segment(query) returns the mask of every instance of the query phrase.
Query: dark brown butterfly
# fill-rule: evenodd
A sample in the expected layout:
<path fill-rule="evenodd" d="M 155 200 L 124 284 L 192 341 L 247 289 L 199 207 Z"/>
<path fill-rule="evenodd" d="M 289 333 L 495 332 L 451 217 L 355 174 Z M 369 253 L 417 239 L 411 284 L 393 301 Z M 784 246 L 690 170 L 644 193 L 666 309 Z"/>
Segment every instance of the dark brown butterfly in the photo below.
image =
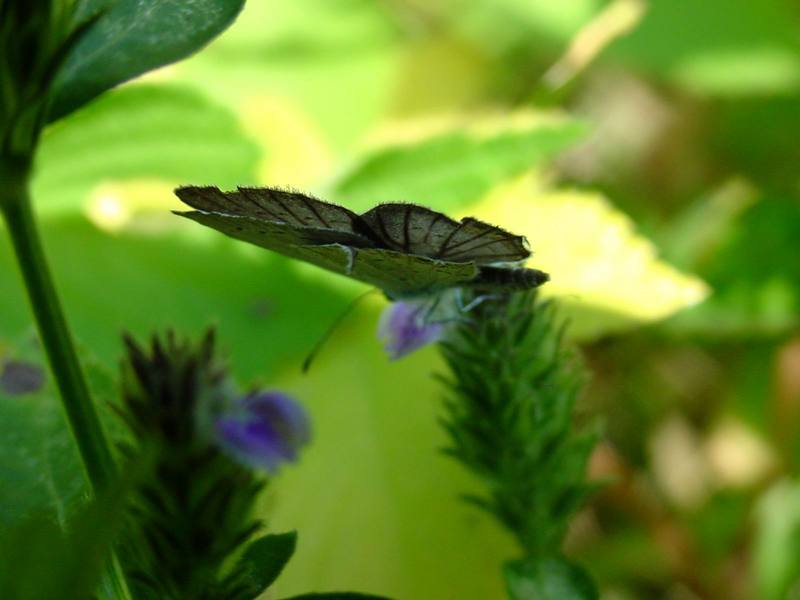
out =
<path fill-rule="evenodd" d="M 455 221 L 441 213 L 415 204 L 403 203 L 381 204 L 360 215 L 338 205 L 322 201 L 304 194 L 273 188 L 240 188 L 236 191 L 224 192 L 215 187 L 178 187 L 176 195 L 195 210 L 177 214 L 218 230 L 231 237 L 252 243 L 292 258 L 299 259 L 381 288 L 391 300 L 431 295 L 453 287 L 469 287 L 496 291 L 534 288 L 547 281 L 548 275 L 538 270 L 508 265 L 525 260 L 530 254 L 523 238 L 473 218 Z"/>

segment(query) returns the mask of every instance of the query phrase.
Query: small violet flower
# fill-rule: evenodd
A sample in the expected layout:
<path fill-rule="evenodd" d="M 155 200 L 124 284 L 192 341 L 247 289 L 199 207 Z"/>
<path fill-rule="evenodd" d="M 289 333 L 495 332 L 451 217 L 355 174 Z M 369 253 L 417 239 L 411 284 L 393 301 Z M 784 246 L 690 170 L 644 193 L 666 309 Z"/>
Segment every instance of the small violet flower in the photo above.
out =
<path fill-rule="evenodd" d="M 20 395 L 33 393 L 39 391 L 43 386 L 45 382 L 45 370 L 34 364 L 26 362 L 12 360 L 0 365 L 0 391 L 4 392 L 9 395 Z"/>
<path fill-rule="evenodd" d="M 300 404 L 285 394 L 274 391 L 252 393 L 239 399 L 230 410 L 215 420 L 215 430 L 217 441 L 224 451 L 236 460 L 249 467 L 267 470 L 273 472 L 283 463 L 296 461 L 298 450 L 310 440 L 310 426 L 307 414 Z"/>
<path fill-rule="evenodd" d="M 378 328 L 378 338 L 385 340 L 384 348 L 392 360 L 400 358 L 430 343 L 436 342 L 443 336 L 445 328 L 441 322 L 428 322 L 429 304 L 426 302 L 418 302 L 396 301 L 385 309 L 381 316 Z"/>

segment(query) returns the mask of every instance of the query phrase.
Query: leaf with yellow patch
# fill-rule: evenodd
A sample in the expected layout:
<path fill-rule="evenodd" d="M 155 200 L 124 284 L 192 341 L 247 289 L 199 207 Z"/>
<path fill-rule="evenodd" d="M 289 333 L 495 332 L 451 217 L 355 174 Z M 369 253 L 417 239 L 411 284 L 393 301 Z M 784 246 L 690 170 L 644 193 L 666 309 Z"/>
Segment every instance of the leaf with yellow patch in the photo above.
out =
<path fill-rule="evenodd" d="M 573 333 L 578 336 L 589 337 L 636 324 L 658 320 L 703 300 L 708 293 L 708 286 L 698 278 L 681 272 L 658 258 L 655 246 L 636 232 L 633 222 L 600 194 L 576 190 L 556 191 L 538 189 L 529 176 L 495 187 L 479 204 L 464 212 L 526 236 L 535 252 L 529 264 L 551 274 L 551 282 L 543 288 L 543 293 L 560 297 L 573 321 Z"/>

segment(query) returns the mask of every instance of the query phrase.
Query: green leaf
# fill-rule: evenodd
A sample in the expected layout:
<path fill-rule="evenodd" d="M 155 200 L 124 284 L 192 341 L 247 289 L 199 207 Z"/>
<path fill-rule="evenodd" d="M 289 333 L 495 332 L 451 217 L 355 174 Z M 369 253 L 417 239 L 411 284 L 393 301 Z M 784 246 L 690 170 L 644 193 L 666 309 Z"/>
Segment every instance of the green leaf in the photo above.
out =
<path fill-rule="evenodd" d="M 125 499 L 132 480 L 124 480 L 99 499 L 84 507 L 70 519 L 66 535 L 49 514 L 38 514 L 19 524 L 0 538 L 0 563 L 4 566 L 0 572 L 0 597 L 18 600 L 44 600 L 52 598 L 91 598 L 100 583 L 102 568 L 108 559 L 113 541 L 121 525 Z M 110 597 L 105 594 L 98 597 Z"/>
<path fill-rule="evenodd" d="M 505 563 L 504 574 L 511 600 L 593 600 L 599 597 L 596 587 L 587 573 L 578 565 L 560 557 L 545 557 Z"/>
<path fill-rule="evenodd" d="M 336 183 L 333 191 L 337 200 L 355 211 L 369 208 L 380 202 L 395 201 L 412 201 L 445 211 L 460 207 L 481 197 L 493 186 L 554 156 L 581 138 L 585 131 L 583 124 L 572 121 L 538 121 L 534 115 L 523 113 L 520 117 L 521 125 L 510 128 L 508 120 L 500 128 L 491 123 L 481 123 L 471 131 L 458 128 L 435 135 L 417 143 L 386 147 L 367 155 L 349 172 Z"/>
<path fill-rule="evenodd" d="M 524 0 L 473 0 L 470 4 L 470 10 L 464 10 L 461 5 L 444 3 L 442 10 L 447 11 L 458 32 L 494 55 L 504 52 L 506 56 L 525 50 L 529 53 L 521 56 L 547 56 L 563 51 L 565 45 L 569 43 L 583 26 L 602 8 L 602 3 L 595 0 L 567 0 L 556 2 L 532 2 Z"/>
<path fill-rule="evenodd" d="M 281 472 L 274 504 L 262 515 L 276 531 L 296 528 L 309 543 L 301 543 L 286 569 L 270 590 L 279 599 L 313 590 L 355 590 L 396 598 L 498 599 L 504 596 L 498 565 L 516 550 L 513 540 L 495 524 L 459 499 L 459 493 L 476 491 L 478 483 L 465 469 L 438 451 L 447 443 L 439 422 L 441 387 L 431 376 L 432 371 L 441 371 L 441 362 L 432 346 L 391 363 L 375 338 L 377 311 L 357 310 L 338 331 L 316 360 L 308 377 L 290 364 L 279 377 L 271 377 L 270 384 L 302 398 L 314 425 L 314 440 L 304 453 L 299 467 Z M 331 498 L 345 498 L 346 502 L 331 502 Z M 375 297 L 364 300 L 375 307 Z M 320 481 L 325 481 L 324 493 L 320 493 Z"/>
<path fill-rule="evenodd" d="M 794 6 L 784 0 L 749 0 L 738 3 L 736 10 L 731 10 L 728 0 L 658 0 L 651 3 L 641 23 L 633 33 L 618 40 L 609 50 L 610 57 L 638 68 L 648 69 L 695 92 L 731 96 L 778 93 L 800 89 L 800 45 L 796 33 Z"/>
<path fill-rule="evenodd" d="M 228 32 L 207 49 L 175 66 L 175 77 L 201 88 L 211 96 L 233 106 L 250 105 L 256 126 L 262 122 L 284 134 L 290 147 L 297 141 L 291 133 L 280 129 L 295 115 L 307 115 L 314 132 L 336 148 L 350 147 L 384 115 L 392 103 L 397 81 L 397 61 L 401 47 L 396 22 L 384 5 L 375 2 L 271 0 L 247 2 L 242 14 Z"/>
<path fill-rule="evenodd" d="M 89 0 L 80 7 L 83 16 L 103 10 L 101 15 L 72 49 L 56 79 L 49 119 L 54 121 L 81 107 L 106 90 L 150 70 L 179 60 L 198 50 L 229 26 L 243 6 L 245 0 L 190 0 L 182 2 L 163 2 L 152 0 Z"/>
<path fill-rule="evenodd" d="M 705 257 L 698 269 L 715 291 L 704 303 L 675 317 L 669 326 L 677 330 L 706 334 L 716 338 L 741 335 L 773 335 L 791 331 L 797 327 L 800 310 L 800 295 L 796 283 L 800 278 L 800 264 L 796 259 L 796 246 L 800 233 L 800 211 L 796 198 L 789 194 L 764 195 L 744 210 L 739 211 L 734 222 L 730 224 L 709 256 Z"/>
<path fill-rule="evenodd" d="M 153 84 L 129 86 L 106 95 L 90 106 L 47 131 L 40 146 L 32 192 L 38 207 L 46 211 L 73 211 L 87 203 L 90 190 L 103 181 L 122 181 L 134 179 L 163 180 L 169 184 L 206 182 L 225 187 L 255 182 L 255 172 L 260 153 L 258 146 L 243 133 L 234 114 L 189 88 Z M 166 210 L 171 200 L 167 185 L 161 202 Z M 157 203 L 160 198 L 151 198 L 149 203 Z"/>
<path fill-rule="evenodd" d="M 3 501 L 0 505 L 0 534 L 31 515 L 45 515 L 63 526 L 88 491 L 83 468 L 61 406 L 56 389 L 37 338 L 32 335 L 24 335 L 20 340 L 7 343 L 8 349 L 3 353 L 3 342 L 0 336 L 0 362 L 19 362 L 40 369 L 45 375 L 44 384 L 34 392 L 23 394 L 13 394 L 0 388 L 0 437 L 9 444 L 0 455 L 0 481 L 14 481 L 4 490 Z M 122 422 L 108 407 L 118 401 L 118 386 L 113 373 L 100 364 L 94 355 L 79 346 L 80 361 L 105 428 L 108 433 L 116 434 L 122 432 Z"/>
<path fill-rule="evenodd" d="M 795 589 L 800 581 L 800 511 L 800 485 L 795 481 L 784 480 L 775 484 L 766 491 L 758 502 L 756 512 L 757 525 L 752 557 L 752 565 L 757 595 L 765 600 L 781 600 L 791 596 L 789 589 Z"/>
<path fill-rule="evenodd" d="M 496 187 L 481 202 L 466 213 L 527 237 L 534 254 L 527 265 L 551 273 L 552 280 L 541 288 L 545 297 L 558 297 L 570 322 L 569 335 L 582 338 L 593 338 L 612 331 L 622 330 L 665 318 L 680 310 L 699 303 L 709 293 L 705 283 L 692 275 L 679 271 L 660 259 L 654 245 L 637 231 L 634 223 L 601 194 L 576 190 L 553 191 L 541 188 L 540 182 L 526 176 Z"/>
<path fill-rule="evenodd" d="M 120 333 L 126 330 L 141 340 L 156 331 L 171 327 L 187 335 L 197 334 L 216 323 L 221 347 L 229 354 L 233 371 L 247 380 L 256 375 L 267 377 L 281 364 L 300 370 L 301 360 L 350 299 L 335 289 L 323 272 L 228 239 L 209 230 L 208 234 L 192 223 L 181 229 L 182 220 L 167 213 L 161 221 L 147 221 L 151 229 L 108 234 L 79 218 L 44 219 L 42 227 L 67 314 L 77 338 L 110 368 L 115 369 L 121 350 Z M 20 286 L 8 241 L 0 230 L 0 272 L 11 274 L 0 279 L 0 335 L 12 340 L 30 328 L 31 322 L 24 293 Z M 157 235 L 152 231 L 152 222 L 161 230 Z M 175 223 L 175 230 L 167 230 L 170 222 Z"/>
<path fill-rule="evenodd" d="M 240 560 L 240 567 L 249 573 L 249 582 L 253 587 L 254 592 L 261 593 L 273 583 L 295 551 L 297 538 L 297 533 L 293 531 L 282 534 L 272 534 L 264 536 L 254 541 L 249 544 Z"/>
<path fill-rule="evenodd" d="M 0 532 L 4 532 L 17 523 L 35 513 L 47 514 L 49 518 L 63 524 L 71 513 L 85 489 L 84 473 L 49 374 L 47 384 L 36 393 L 21 395 L 9 395 L 0 390 L 0 437 L 3 441 L 3 450 L 0 454 L 0 478 L 4 483 L 3 500 L 0 504 Z M 35 344 L 32 340 L 15 351 L 14 356 L 24 356 L 28 362 L 46 370 L 43 357 L 34 349 Z"/>
<path fill-rule="evenodd" d="M 800 96 L 796 93 L 791 95 L 763 95 L 721 103 L 712 120 L 714 129 L 710 140 L 714 154 L 727 163 L 729 172 L 736 173 L 745 181 L 755 182 L 763 188 L 796 190 L 799 181 L 798 172 L 793 166 L 800 163 L 800 151 L 794 133 L 800 130 Z"/>
<path fill-rule="evenodd" d="M 311 593 L 293 596 L 284 600 L 312 600 L 316 599 L 323 600 L 389 600 L 383 596 L 378 596 L 353 592 L 330 592 L 328 593 Z"/>

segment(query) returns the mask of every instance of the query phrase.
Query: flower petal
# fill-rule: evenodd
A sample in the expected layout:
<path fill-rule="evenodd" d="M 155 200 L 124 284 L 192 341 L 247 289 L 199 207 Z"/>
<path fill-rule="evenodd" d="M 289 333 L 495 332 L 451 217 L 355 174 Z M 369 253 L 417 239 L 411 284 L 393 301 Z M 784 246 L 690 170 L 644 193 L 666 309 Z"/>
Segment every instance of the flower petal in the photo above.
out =
<path fill-rule="evenodd" d="M 230 411 L 216 420 L 215 431 L 219 445 L 232 457 L 250 467 L 274 471 L 283 463 L 295 461 L 299 451 L 310 439 L 310 427 L 307 415 L 302 406 L 290 397 L 278 391 L 256 393 L 240 398 L 236 404 Z"/>
<path fill-rule="evenodd" d="M 429 302 L 396 301 L 389 306 L 382 313 L 378 328 L 378 338 L 384 340 L 384 348 L 392 360 L 400 358 L 428 344 L 440 340 L 445 331 L 444 323 L 431 321 L 427 317 Z"/>

